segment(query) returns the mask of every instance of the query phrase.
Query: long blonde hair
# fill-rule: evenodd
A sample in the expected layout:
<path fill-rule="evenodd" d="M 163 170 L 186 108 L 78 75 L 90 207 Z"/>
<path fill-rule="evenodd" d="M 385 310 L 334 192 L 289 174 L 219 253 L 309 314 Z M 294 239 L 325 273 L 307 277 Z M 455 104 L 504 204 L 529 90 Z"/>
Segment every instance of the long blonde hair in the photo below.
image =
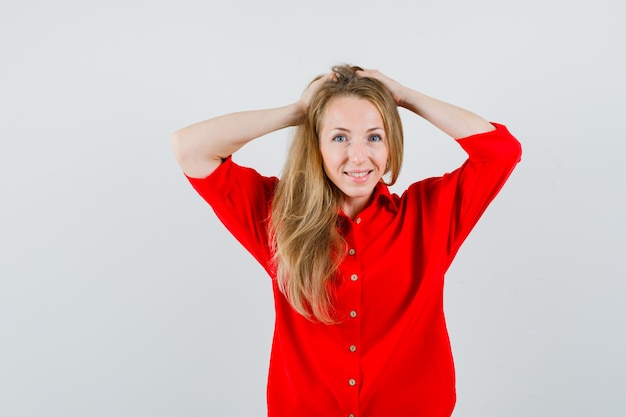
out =
<path fill-rule="evenodd" d="M 335 80 L 326 82 L 312 100 L 307 117 L 296 129 L 273 201 L 269 230 L 279 288 L 296 311 L 310 319 L 329 324 L 337 322 L 338 318 L 333 308 L 333 289 L 337 279 L 336 272 L 345 254 L 345 242 L 338 229 L 338 211 L 343 194 L 331 181 L 324 171 L 318 136 L 326 107 L 330 99 L 339 96 L 354 96 L 368 100 L 377 107 L 381 115 L 388 140 L 389 160 L 384 175 L 388 177 L 386 184 L 394 184 L 401 169 L 403 150 L 403 131 L 396 104 L 388 89 L 376 79 L 356 76 L 359 67 L 343 65 L 334 67 Z"/>

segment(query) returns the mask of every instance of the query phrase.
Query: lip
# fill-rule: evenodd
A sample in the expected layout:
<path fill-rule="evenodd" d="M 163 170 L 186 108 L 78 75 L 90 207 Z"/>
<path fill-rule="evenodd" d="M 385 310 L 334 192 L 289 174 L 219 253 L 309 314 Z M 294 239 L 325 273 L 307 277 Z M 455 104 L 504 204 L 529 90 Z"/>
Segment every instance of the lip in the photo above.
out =
<path fill-rule="evenodd" d="M 374 170 L 355 170 L 353 171 L 344 171 L 344 175 L 351 181 L 359 184 L 367 182 L 371 175 L 373 171 Z"/>

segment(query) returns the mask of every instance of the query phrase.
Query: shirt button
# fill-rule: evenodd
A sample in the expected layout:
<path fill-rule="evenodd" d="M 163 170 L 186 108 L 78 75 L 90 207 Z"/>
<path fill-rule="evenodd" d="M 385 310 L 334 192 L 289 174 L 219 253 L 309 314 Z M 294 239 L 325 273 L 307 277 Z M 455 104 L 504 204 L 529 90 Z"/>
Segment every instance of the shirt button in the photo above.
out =
<path fill-rule="evenodd" d="M 355 345 L 350 345 L 349 349 L 351 353 L 352 352 L 356 352 L 357 348 Z"/>
<path fill-rule="evenodd" d="M 353 414 L 349 414 L 349 416 L 347 417 L 355 417 L 355 415 Z"/>
<path fill-rule="evenodd" d="M 354 379 L 350 379 L 348 382 L 350 386 L 355 386 L 356 384 L 356 380 Z"/>
<path fill-rule="evenodd" d="M 350 278 L 353 281 L 357 281 L 358 279 L 358 275 L 356 274 L 352 274 Z"/>
<path fill-rule="evenodd" d="M 360 217 L 356 219 L 356 223 L 359 224 L 360 224 L 362 220 L 361 219 Z"/>
<path fill-rule="evenodd" d="M 350 311 L 349 315 L 351 316 L 349 317 L 355 318 L 357 316 L 357 312 L 355 310 L 351 310 L 353 311 Z"/>
<path fill-rule="evenodd" d="M 356 251 L 354 250 L 356 249 L 350 249 L 349 251 L 349 255 L 354 255 Z"/>

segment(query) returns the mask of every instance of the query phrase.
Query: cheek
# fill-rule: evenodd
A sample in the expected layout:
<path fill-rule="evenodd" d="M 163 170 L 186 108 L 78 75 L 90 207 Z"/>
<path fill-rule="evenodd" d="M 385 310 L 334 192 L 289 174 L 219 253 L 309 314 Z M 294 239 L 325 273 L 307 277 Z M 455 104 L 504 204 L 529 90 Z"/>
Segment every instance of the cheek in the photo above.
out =
<path fill-rule="evenodd" d="M 338 174 L 337 173 L 338 169 L 338 165 L 331 155 L 326 154 L 322 153 L 322 165 L 324 176 L 333 184 L 337 185 Z"/>
<path fill-rule="evenodd" d="M 322 161 L 323 166 L 325 169 L 328 164 L 328 157 L 327 152 L 324 148 L 320 146 L 320 154 Z"/>
<path fill-rule="evenodd" d="M 327 169 L 332 169 L 337 163 L 337 154 L 326 148 L 320 148 L 321 155 L 325 171 Z"/>
<path fill-rule="evenodd" d="M 379 165 L 386 168 L 389 164 L 389 153 L 387 149 L 385 147 L 385 150 L 381 152 L 378 158 Z"/>
<path fill-rule="evenodd" d="M 323 171 L 326 176 L 326 177 L 330 177 L 330 171 L 332 171 L 332 160 L 330 160 L 328 154 L 324 152 L 321 152 L 322 164 Z"/>

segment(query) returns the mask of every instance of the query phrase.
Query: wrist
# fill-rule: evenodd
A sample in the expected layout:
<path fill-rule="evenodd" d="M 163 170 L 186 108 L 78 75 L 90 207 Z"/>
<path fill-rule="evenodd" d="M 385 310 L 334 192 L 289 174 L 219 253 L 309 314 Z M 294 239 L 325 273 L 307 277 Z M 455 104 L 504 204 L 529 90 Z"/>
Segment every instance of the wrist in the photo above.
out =
<path fill-rule="evenodd" d="M 308 110 L 308 109 L 305 105 L 298 101 L 287 106 L 286 106 L 288 126 L 296 126 L 300 124 L 305 120 Z"/>
<path fill-rule="evenodd" d="M 402 107 L 415 113 L 420 114 L 420 109 L 423 105 L 423 100 L 425 95 L 415 90 L 408 87 L 403 87 L 399 95 L 397 96 L 396 101 L 399 107 Z"/>

